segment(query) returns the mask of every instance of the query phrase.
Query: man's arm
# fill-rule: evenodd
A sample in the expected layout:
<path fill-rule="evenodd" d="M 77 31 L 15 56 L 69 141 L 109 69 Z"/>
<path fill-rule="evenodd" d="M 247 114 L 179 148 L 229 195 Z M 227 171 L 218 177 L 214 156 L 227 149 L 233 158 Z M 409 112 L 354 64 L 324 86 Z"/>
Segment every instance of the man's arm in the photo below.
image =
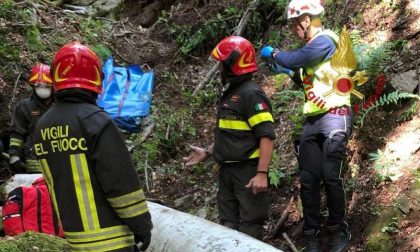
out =
<path fill-rule="evenodd" d="M 262 137 L 260 140 L 260 155 L 257 170 L 257 174 L 249 182 L 246 187 L 252 189 L 253 194 L 257 194 L 258 192 L 262 192 L 267 191 L 268 185 L 268 170 L 271 159 L 273 148 L 273 140 L 268 137 Z"/>
<path fill-rule="evenodd" d="M 12 156 L 16 156 L 21 157 L 22 152 L 28 133 L 28 125 L 29 123 L 25 117 L 24 105 L 21 101 L 16 107 L 12 116 L 11 124 L 10 129 L 10 143 L 9 154 Z"/>
<path fill-rule="evenodd" d="M 10 132 L 9 153 L 10 157 L 9 161 L 10 167 L 13 173 L 25 173 L 27 169 L 25 164 L 22 159 L 23 157 L 23 150 L 25 146 L 25 143 L 29 133 L 29 122 L 30 118 L 28 118 L 28 113 L 25 108 L 26 104 L 24 99 L 23 101 L 19 102 L 16 107 L 13 114 L 10 128 Z"/>
<path fill-rule="evenodd" d="M 134 234 L 136 242 L 141 241 L 146 249 L 150 242 L 152 225 L 151 216 L 148 209 L 144 193 L 140 185 L 139 180 L 129 153 L 125 145 L 122 137 L 116 126 L 109 120 L 92 139 L 92 146 L 90 150 L 93 156 L 95 174 L 102 188 L 109 203 L 114 209 L 116 213 L 126 224 Z"/>
<path fill-rule="evenodd" d="M 266 137 L 262 137 L 260 140 L 260 155 L 257 169 L 257 173 L 268 173 L 268 169 L 270 164 L 271 159 L 273 150 L 273 140 L 270 138 Z"/>
<path fill-rule="evenodd" d="M 278 51 L 273 54 L 274 61 L 278 64 L 289 69 L 295 70 L 302 67 L 314 65 L 326 59 L 330 58 L 335 51 L 336 47 L 333 41 L 326 36 L 321 36 L 316 37 L 313 41 L 308 43 L 303 47 L 295 51 L 288 52 L 284 51 Z"/>
<path fill-rule="evenodd" d="M 270 101 L 262 91 L 257 91 L 250 94 L 246 99 L 248 101 L 244 111 L 250 125 L 256 138 L 259 139 L 259 159 L 257 169 L 257 173 L 249 182 L 246 187 L 251 189 L 254 194 L 261 192 L 266 191 L 268 186 L 267 177 L 269 164 L 270 164 L 273 147 L 273 139 L 275 139 L 274 120 L 271 112 L 272 110 Z"/>

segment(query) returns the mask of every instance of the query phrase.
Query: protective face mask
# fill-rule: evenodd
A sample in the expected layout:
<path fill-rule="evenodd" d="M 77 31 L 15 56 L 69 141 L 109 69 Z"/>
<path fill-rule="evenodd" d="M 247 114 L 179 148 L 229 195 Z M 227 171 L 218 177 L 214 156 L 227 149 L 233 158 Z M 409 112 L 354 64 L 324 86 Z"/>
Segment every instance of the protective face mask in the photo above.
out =
<path fill-rule="evenodd" d="M 42 86 L 40 87 L 36 87 L 35 90 L 36 94 L 42 99 L 45 99 L 50 97 L 51 95 L 51 88 L 47 87 L 42 87 Z"/>

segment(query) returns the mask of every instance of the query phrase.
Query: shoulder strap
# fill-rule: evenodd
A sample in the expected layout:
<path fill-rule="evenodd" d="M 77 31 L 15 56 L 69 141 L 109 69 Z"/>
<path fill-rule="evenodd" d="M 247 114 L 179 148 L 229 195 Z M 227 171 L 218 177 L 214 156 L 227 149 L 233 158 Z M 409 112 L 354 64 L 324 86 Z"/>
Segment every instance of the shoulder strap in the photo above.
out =
<path fill-rule="evenodd" d="M 319 36 L 324 35 L 325 35 L 331 39 L 335 44 L 338 44 L 339 39 L 338 35 L 333 32 L 332 30 L 327 29 L 325 30 L 324 30 L 315 35 L 313 39 L 314 39 Z"/>
<path fill-rule="evenodd" d="M 39 225 L 41 220 L 39 220 L 38 211 L 38 206 L 40 198 L 39 199 L 40 196 L 35 187 L 32 186 L 28 187 L 25 186 L 21 188 L 23 193 L 22 196 L 22 203 L 23 201 L 22 208 L 22 219 L 24 228 L 26 231 L 30 230 L 39 232 Z"/>

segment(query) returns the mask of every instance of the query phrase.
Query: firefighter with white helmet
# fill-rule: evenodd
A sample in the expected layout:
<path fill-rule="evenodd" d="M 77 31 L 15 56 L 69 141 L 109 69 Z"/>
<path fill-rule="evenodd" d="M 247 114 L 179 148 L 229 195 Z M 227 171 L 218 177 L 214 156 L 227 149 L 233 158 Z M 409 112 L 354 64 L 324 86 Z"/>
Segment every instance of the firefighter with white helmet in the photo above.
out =
<path fill-rule="evenodd" d="M 305 94 L 305 100 L 303 111 L 306 119 L 298 148 L 298 155 L 300 170 L 301 196 L 304 216 L 304 235 L 307 242 L 306 251 L 316 252 L 322 250 L 318 235 L 321 227 L 320 204 L 320 187 L 321 181 L 325 188 L 329 213 L 327 227 L 331 235 L 330 250 L 336 252 L 345 251 L 350 238 L 350 234 L 345 218 L 345 196 L 341 174 L 342 164 L 345 158 L 347 141 L 351 133 L 351 127 L 353 114 L 350 104 L 350 95 L 335 94 L 331 84 L 326 75 L 332 76 L 331 58 L 336 51 L 336 46 L 338 42 L 338 36 L 330 30 L 324 30 L 320 17 L 324 13 L 324 9 L 320 2 L 315 0 L 292 0 L 289 4 L 287 10 L 287 18 L 291 23 L 294 31 L 298 38 L 306 43 L 302 48 L 294 51 L 286 51 L 275 49 L 270 46 L 265 46 L 260 53 L 262 57 L 274 62 L 274 69 L 276 73 L 286 73 L 296 82 L 302 86 Z M 330 113 L 339 108 L 349 112 L 341 114 Z"/>
<path fill-rule="evenodd" d="M 299 22 L 299 18 L 303 16 L 308 16 L 317 17 L 323 14 L 324 10 L 323 6 L 321 5 L 319 1 L 315 0 L 292 0 L 289 4 L 287 10 L 287 19 L 292 20 L 292 22 L 296 22 L 293 20 L 296 20 L 297 24 L 302 30 L 303 31 L 305 40 L 309 39 L 308 38 L 308 29 L 310 29 L 310 26 L 305 27 Z"/>

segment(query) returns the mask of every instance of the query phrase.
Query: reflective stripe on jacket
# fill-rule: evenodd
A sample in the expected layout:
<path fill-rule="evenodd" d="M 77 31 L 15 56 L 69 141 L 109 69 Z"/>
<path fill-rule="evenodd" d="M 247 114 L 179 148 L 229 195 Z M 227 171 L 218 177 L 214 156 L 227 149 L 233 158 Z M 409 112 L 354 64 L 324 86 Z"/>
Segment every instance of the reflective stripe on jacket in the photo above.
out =
<path fill-rule="evenodd" d="M 248 80 L 241 83 L 237 83 L 226 90 L 218 104 L 217 119 L 217 124 L 215 130 L 215 141 L 213 151 L 213 156 L 216 161 L 222 163 L 238 162 L 259 157 L 259 141 L 261 137 L 275 138 L 273 117 L 271 113 L 271 103 L 257 83 L 252 80 Z"/>
<path fill-rule="evenodd" d="M 95 105 L 81 102 L 59 102 L 40 119 L 34 134 L 34 148 L 39 160 L 50 191 L 54 207 L 58 212 L 62 223 L 65 236 L 73 251 L 107 251 L 133 248 L 135 235 L 142 237 L 150 232 L 152 225 L 145 198 L 132 162 L 121 135 L 109 116 Z"/>

